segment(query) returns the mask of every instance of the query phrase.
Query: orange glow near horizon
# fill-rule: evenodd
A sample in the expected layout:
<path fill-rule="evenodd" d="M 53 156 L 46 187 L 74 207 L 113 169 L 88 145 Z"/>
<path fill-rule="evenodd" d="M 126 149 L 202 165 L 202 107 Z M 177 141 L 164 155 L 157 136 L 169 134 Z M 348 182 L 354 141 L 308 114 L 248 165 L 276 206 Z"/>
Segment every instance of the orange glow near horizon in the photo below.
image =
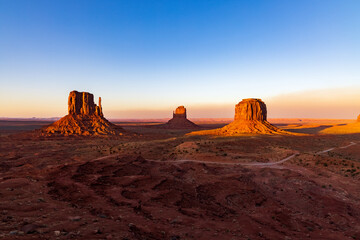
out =
<path fill-rule="evenodd" d="M 360 88 L 342 88 L 340 89 L 330 89 L 306 91 L 279 95 L 278 96 L 261 98 L 267 105 L 269 118 L 323 118 L 346 119 L 355 119 L 360 113 Z M 148 119 L 171 118 L 173 110 L 180 105 L 185 105 L 189 118 L 232 118 L 234 114 L 234 106 L 243 99 L 240 97 L 232 103 L 224 103 L 218 104 L 214 103 L 204 104 L 197 103 L 191 104 L 178 104 L 169 102 L 167 106 L 163 103 L 159 106 L 149 102 L 140 108 L 129 103 L 126 108 L 121 108 L 121 104 L 117 105 L 117 101 L 110 101 L 106 99 L 106 96 L 102 96 L 104 113 L 106 118 L 113 119 Z M 26 118 L 35 117 L 42 118 L 57 117 L 61 117 L 67 114 L 67 102 L 64 98 L 60 100 L 52 98 L 44 101 L 43 99 L 36 101 L 22 101 L 22 99 L 15 99 L 9 104 L 1 105 L 0 110 L 0 117 Z"/>

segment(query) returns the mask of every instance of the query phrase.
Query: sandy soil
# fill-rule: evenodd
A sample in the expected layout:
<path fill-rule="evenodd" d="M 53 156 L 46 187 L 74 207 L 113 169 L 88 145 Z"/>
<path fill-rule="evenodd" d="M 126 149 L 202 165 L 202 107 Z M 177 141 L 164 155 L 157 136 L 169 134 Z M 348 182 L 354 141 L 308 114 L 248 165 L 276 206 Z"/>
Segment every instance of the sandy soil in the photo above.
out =
<path fill-rule="evenodd" d="M 171 131 L 149 129 L 140 125 L 123 126 L 127 131 L 136 131 L 136 135 L 109 138 L 103 137 L 38 137 L 30 133 L 9 129 L 0 138 L 0 239 L 6 239 L 301 239 L 360 239 L 360 134 L 292 136 L 250 136 L 228 137 L 186 136 L 187 130 Z M 295 128 L 306 131 L 319 131 L 307 127 L 316 122 Z M 281 127 L 290 129 L 294 126 L 285 124 Z"/>

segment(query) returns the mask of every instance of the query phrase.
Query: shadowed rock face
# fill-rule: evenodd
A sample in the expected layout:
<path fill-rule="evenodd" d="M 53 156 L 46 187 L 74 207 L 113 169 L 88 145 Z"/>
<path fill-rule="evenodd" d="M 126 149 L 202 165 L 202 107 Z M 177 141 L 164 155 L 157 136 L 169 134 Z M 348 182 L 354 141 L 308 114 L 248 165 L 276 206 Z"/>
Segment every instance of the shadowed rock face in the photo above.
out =
<path fill-rule="evenodd" d="M 242 101 L 238 103 L 235 107 L 235 114 L 234 121 L 243 120 L 267 121 L 267 111 L 265 103 L 260 99 L 243 99 Z"/>
<path fill-rule="evenodd" d="M 54 123 L 41 130 L 46 135 L 58 134 L 63 135 L 105 135 L 110 134 L 117 135 L 121 135 L 124 130 L 122 128 L 115 125 L 111 123 L 103 117 L 101 102 L 101 98 L 99 98 L 99 106 L 94 103 L 94 99 L 93 94 L 86 92 L 71 91 L 69 95 L 68 102 L 68 115 L 67 115 Z"/>

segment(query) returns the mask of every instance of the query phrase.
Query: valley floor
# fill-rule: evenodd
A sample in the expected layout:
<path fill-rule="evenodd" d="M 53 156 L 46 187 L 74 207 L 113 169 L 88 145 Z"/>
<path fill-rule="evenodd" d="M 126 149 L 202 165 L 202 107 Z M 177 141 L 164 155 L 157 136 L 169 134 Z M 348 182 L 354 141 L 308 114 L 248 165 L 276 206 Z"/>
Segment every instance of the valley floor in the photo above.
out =
<path fill-rule="evenodd" d="M 234 137 L 188 136 L 186 131 L 152 129 L 140 124 L 122 126 L 128 131 L 137 133 L 118 137 L 39 137 L 28 132 L 17 131 L 16 127 L 0 129 L 0 239 L 208 239 L 360 239 L 360 134 L 332 135 L 318 134 L 327 124 L 315 122 L 284 124 L 278 125 L 283 129 L 315 134 L 303 136 L 271 136 L 249 135 Z M 215 123 L 204 127 L 218 127 Z"/>

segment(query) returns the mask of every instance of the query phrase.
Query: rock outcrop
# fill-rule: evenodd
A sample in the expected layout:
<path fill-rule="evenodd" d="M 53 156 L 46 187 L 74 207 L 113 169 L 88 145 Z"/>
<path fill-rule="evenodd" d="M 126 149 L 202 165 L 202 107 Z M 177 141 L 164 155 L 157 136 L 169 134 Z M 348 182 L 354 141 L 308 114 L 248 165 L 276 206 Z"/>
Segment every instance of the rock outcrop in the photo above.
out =
<path fill-rule="evenodd" d="M 173 113 L 173 118 L 184 118 L 186 119 L 187 117 L 186 112 L 186 108 L 184 106 L 180 106 L 176 108 L 176 109 Z"/>
<path fill-rule="evenodd" d="M 267 121 L 267 109 L 265 103 L 260 99 L 255 99 L 251 98 L 249 99 L 244 99 L 235 106 L 235 114 L 234 121 L 259 121 L 264 122 L 262 121 Z"/>
<path fill-rule="evenodd" d="M 98 116 L 103 117 L 103 115 L 101 105 L 101 97 L 99 97 L 99 106 L 98 106 L 94 103 L 94 99 L 93 94 L 86 92 L 81 92 L 73 91 L 69 93 L 68 104 L 68 114 L 77 115 L 94 115 Z"/>
<path fill-rule="evenodd" d="M 282 130 L 270 124 L 267 120 L 267 109 L 265 103 L 260 99 L 249 98 L 251 99 L 244 99 L 235 106 L 235 114 L 234 121 L 227 125 L 222 128 L 212 130 L 208 130 L 190 133 L 193 135 L 216 135 L 229 136 L 245 134 L 293 134 Z"/>
<path fill-rule="evenodd" d="M 186 109 L 184 106 L 180 106 L 176 108 L 176 109 L 173 113 L 173 118 L 168 121 L 168 122 L 164 124 L 152 126 L 157 128 L 172 129 L 198 129 L 201 127 L 199 126 L 187 119 L 187 116 Z"/>
<path fill-rule="evenodd" d="M 94 104 L 94 98 L 93 94 L 86 92 L 81 92 L 73 91 L 69 93 L 68 104 L 68 115 L 67 115 L 54 123 L 42 129 L 42 132 L 46 135 L 60 134 L 61 135 L 107 135 L 105 134 L 121 135 L 124 131 L 122 128 L 111 123 L 106 119 L 104 118 L 102 110 L 101 102 L 101 98 L 99 98 L 99 105 Z"/>
<path fill-rule="evenodd" d="M 360 114 L 357 118 L 357 121 L 360 122 Z"/>

